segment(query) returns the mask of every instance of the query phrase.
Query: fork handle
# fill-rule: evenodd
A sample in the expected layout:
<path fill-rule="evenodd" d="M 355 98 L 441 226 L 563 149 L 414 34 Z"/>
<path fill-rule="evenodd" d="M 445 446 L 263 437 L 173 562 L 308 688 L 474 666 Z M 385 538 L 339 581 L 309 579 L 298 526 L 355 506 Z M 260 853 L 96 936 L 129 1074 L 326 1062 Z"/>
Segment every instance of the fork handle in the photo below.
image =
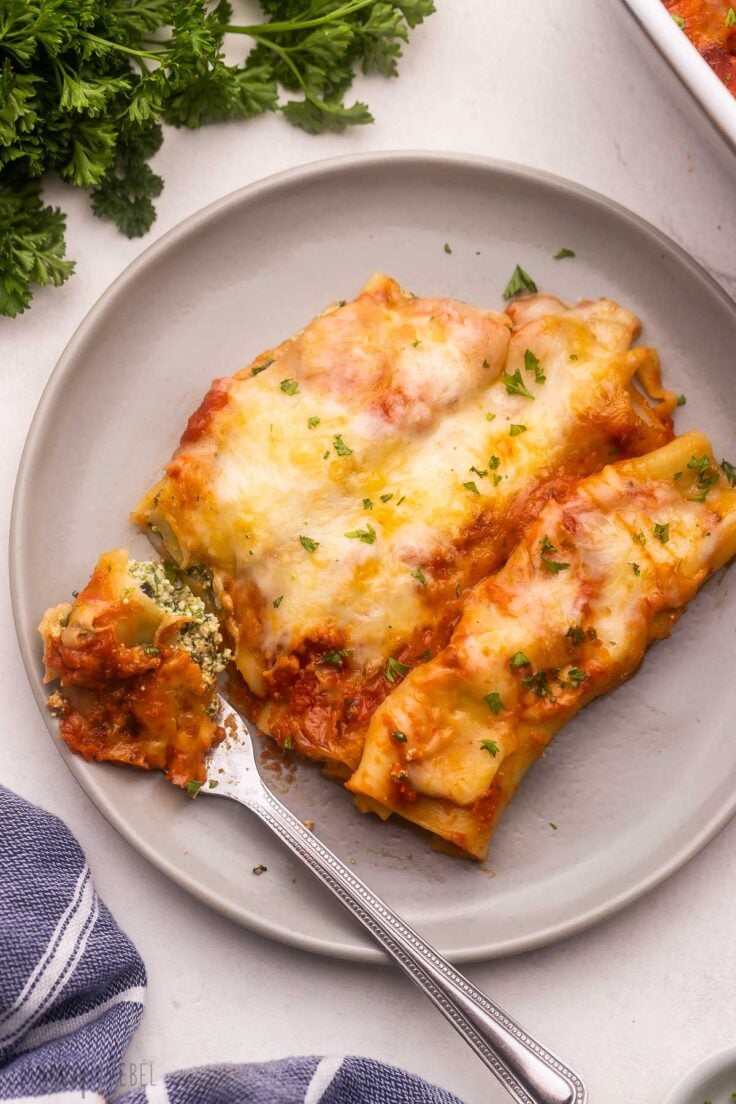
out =
<path fill-rule="evenodd" d="M 586 1090 L 580 1078 L 526 1032 L 446 960 L 380 898 L 264 787 L 257 796 L 229 795 L 255 813 L 337 898 L 368 931 L 387 953 L 430 999 L 500 1081 L 518 1104 L 585 1104 Z"/>

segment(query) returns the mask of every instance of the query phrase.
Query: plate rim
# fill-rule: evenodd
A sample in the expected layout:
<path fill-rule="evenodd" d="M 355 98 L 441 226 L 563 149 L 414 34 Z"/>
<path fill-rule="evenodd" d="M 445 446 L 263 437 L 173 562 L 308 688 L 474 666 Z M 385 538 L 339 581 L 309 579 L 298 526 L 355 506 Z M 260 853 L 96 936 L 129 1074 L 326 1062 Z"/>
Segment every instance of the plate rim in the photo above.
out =
<path fill-rule="evenodd" d="M 164 233 L 141 252 L 98 297 L 65 346 L 38 399 L 21 454 L 13 494 L 9 534 L 9 577 L 12 614 L 22 662 L 35 700 L 53 742 L 84 793 L 121 836 L 159 871 L 215 911 L 263 936 L 306 951 L 358 962 L 387 964 L 386 954 L 368 943 L 343 942 L 297 933 L 244 907 L 234 907 L 143 839 L 104 792 L 104 786 L 94 778 L 94 767 L 69 751 L 52 730 L 34 648 L 21 632 L 21 595 L 24 566 L 21 537 L 31 505 L 25 477 L 43 446 L 44 433 L 55 398 L 74 369 L 75 358 L 93 330 L 141 271 L 227 210 L 255 201 L 263 194 L 322 176 L 337 177 L 356 170 L 411 165 L 418 167 L 453 167 L 539 184 L 622 219 L 678 260 L 691 276 L 705 286 L 732 315 L 736 326 L 736 303 L 711 274 L 681 246 L 634 211 L 594 190 L 542 169 L 481 155 L 442 151 L 392 150 L 344 155 L 311 161 L 253 181 L 196 211 Z M 534 950 L 565 939 L 604 920 L 645 895 L 681 869 L 713 839 L 736 814 L 736 791 L 671 858 L 624 890 L 571 919 L 555 922 L 530 934 L 444 950 L 445 956 L 457 963 L 489 960 Z"/>
<path fill-rule="evenodd" d="M 730 1066 L 736 1066 L 736 1045 L 732 1045 L 709 1054 L 688 1070 L 676 1083 L 667 1095 L 663 1104 L 689 1104 L 697 1090 L 702 1089 L 704 1083 L 712 1077 L 724 1071 Z"/>

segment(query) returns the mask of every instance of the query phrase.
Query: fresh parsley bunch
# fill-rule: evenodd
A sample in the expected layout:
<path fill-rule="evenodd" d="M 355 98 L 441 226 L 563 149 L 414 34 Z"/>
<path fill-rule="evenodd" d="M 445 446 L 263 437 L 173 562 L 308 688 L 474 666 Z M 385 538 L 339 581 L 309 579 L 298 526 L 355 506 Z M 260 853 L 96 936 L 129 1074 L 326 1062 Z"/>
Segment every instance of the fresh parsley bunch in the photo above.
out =
<path fill-rule="evenodd" d="M 252 26 L 234 25 L 228 0 L 0 0 L 0 314 L 14 316 L 29 307 L 33 285 L 61 285 L 73 271 L 74 262 L 65 258 L 65 215 L 42 202 L 42 174 L 55 172 L 72 185 L 90 190 L 95 215 L 112 219 L 129 238 L 144 234 L 155 219 L 154 201 L 164 184 L 148 163 L 162 142 L 161 123 L 194 128 L 212 122 L 246 118 L 277 109 L 294 125 L 315 134 L 373 121 L 365 103 L 344 103 L 356 70 L 393 76 L 410 30 L 435 10 L 433 0 L 260 0 L 266 21 Z M 255 44 L 241 65 L 225 64 L 223 40 L 229 34 L 247 36 Z"/>

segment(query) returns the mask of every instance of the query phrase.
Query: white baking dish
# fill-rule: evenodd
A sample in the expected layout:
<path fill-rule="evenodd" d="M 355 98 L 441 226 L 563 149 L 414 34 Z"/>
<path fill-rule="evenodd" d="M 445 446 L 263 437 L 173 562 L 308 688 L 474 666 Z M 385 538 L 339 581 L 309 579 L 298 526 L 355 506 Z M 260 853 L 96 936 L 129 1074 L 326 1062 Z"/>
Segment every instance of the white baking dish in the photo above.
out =
<path fill-rule="evenodd" d="M 720 80 L 670 15 L 661 0 L 624 0 L 626 6 L 661 54 L 692 94 L 712 123 L 736 153 L 736 99 Z"/>

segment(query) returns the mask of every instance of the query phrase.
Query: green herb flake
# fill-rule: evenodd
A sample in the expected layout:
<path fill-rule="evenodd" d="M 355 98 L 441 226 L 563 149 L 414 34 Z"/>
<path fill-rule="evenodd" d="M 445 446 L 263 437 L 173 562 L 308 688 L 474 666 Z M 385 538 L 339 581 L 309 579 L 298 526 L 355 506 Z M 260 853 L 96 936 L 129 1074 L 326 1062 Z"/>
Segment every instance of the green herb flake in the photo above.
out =
<path fill-rule="evenodd" d="M 506 387 L 507 392 L 512 395 L 517 395 L 534 400 L 534 396 L 528 390 L 522 379 L 520 370 L 517 369 L 512 375 L 505 371 L 502 375 L 502 380 Z"/>
<path fill-rule="evenodd" d="M 486 739 L 481 742 L 480 747 L 494 758 L 498 755 L 499 747 L 495 741 L 488 739 Z"/>
<path fill-rule="evenodd" d="M 670 525 L 669 523 L 663 524 L 656 523 L 653 529 L 653 536 L 663 544 L 666 544 L 669 540 L 669 533 Z"/>
<path fill-rule="evenodd" d="M 646 545 L 646 538 L 645 534 L 640 530 L 637 534 L 633 535 L 633 541 L 642 545 L 642 546 Z"/>
<path fill-rule="evenodd" d="M 385 503 L 389 501 L 393 498 L 393 493 L 385 493 L 380 496 L 381 502 Z"/>
<path fill-rule="evenodd" d="M 403 731 L 399 730 L 394 730 L 391 734 L 391 738 L 398 743 L 407 743 L 407 736 Z"/>
<path fill-rule="evenodd" d="M 329 650 L 321 657 L 320 662 L 327 665 L 341 668 L 349 657 L 350 653 L 349 650 L 343 649 Z"/>
<path fill-rule="evenodd" d="M 420 567 L 416 567 L 410 574 L 424 588 L 427 584 L 427 580 L 425 576 Z"/>
<path fill-rule="evenodd" d="M 192 796 L 196 796 L 202 787 L 203 786 L 203 782 L 195 780 L 191 780 L 186 783 L 186 789 L 188 793 Z"/>
<path fill-rule="evenodd" d="M 574 251 L 568 248 L 562 247 L 557 253 L 553 255 L 553 259 L 558 260 L 569 258 L 574 258 L 576 255 Z"/>
<path fill-rule="evenodd" d="M 299 535 L 299 540 L 302 546 L 307 552 L 312 553 L 319 547 L 319 542 L 303 535 Z"/>
<path fill-rule="evenodd" d="M 375 543 L 377 534 L 375 529 L 369 523 L 366 529 L 358 529 L 344 533 L 346 538 L 353 539 L 357 539 L 364 543 L 369 544 Z"/>
<path fill-rule="evenodd" d="M 537 293 L 538 289 L 536 284 L 532 278 L 517 264 L 511 277 L 509 280 L 503 293 L 503 299 L 509 299 L 521 292 L 526 290 L 533 294 Z"/>
<path fill-rule="evenodd" d="M 460 582 L 457 582 L 455 588 L 455 596 L 459 598 L 462 592 L 462 587 Z"/>
<path fill-rule="evenodd" d="M 549 826 L 553 831 L 557 831 L 558 829 L 558 825 L 554 822 L 549 822 Z"/>
<path fill-rule="evenodd" d="M 494 691 L 484 695 L 483 699 L 493 714 L 497 715 L 505 708 L 499 693 Z"/>
<path fill-rule="evenodd" d="M 256 376 L 262 372 L 274 363 L 274 358 L 270 358 L 265 361 L 258 365 L 257 365 L 252 368 L 252 376 Z"/>
<path fill-rule="evenodd" d="M 447 255 L 452 253 L 452 249 L 449 243 L 445 242 L 443 247 L 444 251 Z"/>
<path fill-rule="evenodd" d="M 526 371 L 533 374 L 537 383 L 542 384 L 546 381 L 546 376 L 541 368 L 539 360 L 531 350 L 527 349 L 524 354 L 524 365 Z"/>
<path fill-rule="evenodd" d="M 476 484 L 474 481 L 466 481 L 468 482 L 463 482 L 462 486 L 467 490 L 476 495 L 479 495 L 480 493 Z"/>
<path fill-rule="evenodd" d="M 546 534 L 539 542 L 542 553 L 555 553 L 557 550 Z"/>
<path fill-rule="evenodd" d="M 641 575 L 641 569 L 639 563 L 631 562 L 627 565 L 631 567 L 634 574 L 637 577 Z"/>
<path fill-rule="evenodd" d="M 211 779 L 209 780 L 208 781 L 208 788 L 210 789 L 214 789 L 218 787 L 219 783 L 219 781 L 215 779 Z"/>
<path fill-rule="evenodd" d="M 344 442 L 340 433 L 333 436 L 333 444 L 335 451 L 339 456 L 344 457 L 349 456 L 353 454 L 353 450 L 348 447 Z"/>
<path fill-rule="evenodd" d="M 678 394 L 676 401 L 676 406 L 680 407 L 686 405 L 687 400 L 685 394 Z"/>
<path fill-rule="evenodd" d="M 580 686 L 582 682 L 587 681 L 589 677 L 585 671 L 578 667 L 571 667 L 568 671 L 566 677 L 576 688 Z"/>
<path fill-rule="evenodd" d="M 547 569 L 553 574 L 557 574 L 570 568 L 570 563 L 566 562 L 553 561 L 545 557 L 541 557 L 541 561 Z"/>
<path fill-rule="evenodd" d="M 257 876 L 260 876 L 265 873 L 268 869 L 266 865 L 260 863 L 252 868 L 252 873 Z"/>
<path fill-rule="evenodd" d="M 510 662 L 513 668 L 530 665 L 530 661 L 523 651 L 517 651 L 511 658 Z"/>
<path fill-rule="evenodd" d="M 373 502 L 370 498 L 366 497 L 367 498 L 363 498 L 363 510 L 372 510 L 373 506 Z"/>
<path fill-rule="evenodd" d="M 290 396 L 296 395 L 299 391 L 299 382 L 295 379 L 286 378 L 280 382 L 280 389 L 286 394 Z"/>
<path fill-rule="evenodd" d="M 569 355 L 569 360 L 574 362 L 579 360 L 579 355 L 574 353 Z"/>
<path fill-rule="evenodd" d="M 399 506 L 406 500 L 406 497 L 407 496 L 403 495 L 397 500 L 396 505 Z"/>
<path fill-rule="evenodd" d="M 490 367 L 488 360 L 484 358 L 482 362 L 482 368 L 486 370 L 488 370 Z"/>
<path fill-rule="evenodd" d="M 417 339 L 414 339 L 412 343 L 412 347 L 416 348 L 420 345 L 420 341 L 417 337 Z"/>
<path fill-rule="evenodd" d="M 731 487 L 736 487 L 736 465 L 733 464 L 724 459 L 721 460 L 720 466 L 725 475 L 727 480 Z"/>
<path fill-rule="evenodd" d="M 674 14 L 673 13 L 672 17 L 674 21 L 680 29 L 684 29 L 686 25 L 685 19 L 678 15 Z"/>
<path fill-rule="evenodd" d="M 729 28 L 736 26 L 736 11 L 733 7 L 729 7 L 725 19 L 725 26 Z M 736 1095 L 731 1098 L 736 1100 Z"/>
<path fill-rule="evenodd" d="M 526 432 L 527 428 L 525 425 L 517 424 L 511 424 L 509 430 L 509 436 L 514 437 Z"/>
<path fill-rule="evenodd" d="M 274 599 L 272 603 L 273 608 L 278 609 L 283 601 L 283 594 Z"/>
<path fill-rule="evenodd" d="M 389 657 L 386 662 L 385 671 L 385 677 L 388 682 L 393 685 L 399 680 L 403 679 L 407 675 L 411 669 L 410 665 L 402 663 L 393 657 Z"/>
<path fill-rule="evenodd" d="M 522 679 L 522 686 L 526 689 L 532 690 L 538 697 L 551 697 L 545 672 L 541 671 L 537 671 Z"/>
<path fill-rule="evenodd" d="M 585 635 L 584 631 L 580 625 L 574 625 L 569 627 L 564 636 L 576 647 L 579 647 L 583 643 Z"/>
<path fill-rule="evenodd" d="M 307 424 L 309 429 L 315 428 L 321 424 L 321 418 L 317 416 L 313 416 L 308 419 Z"/>
<path fill-rule="evenodd" d="M 496 417 L 497 416 L 493 413 L 488 412 L 487 414 L 486 412 L 486 419 L 488 422 L 492 422 Z"/>

